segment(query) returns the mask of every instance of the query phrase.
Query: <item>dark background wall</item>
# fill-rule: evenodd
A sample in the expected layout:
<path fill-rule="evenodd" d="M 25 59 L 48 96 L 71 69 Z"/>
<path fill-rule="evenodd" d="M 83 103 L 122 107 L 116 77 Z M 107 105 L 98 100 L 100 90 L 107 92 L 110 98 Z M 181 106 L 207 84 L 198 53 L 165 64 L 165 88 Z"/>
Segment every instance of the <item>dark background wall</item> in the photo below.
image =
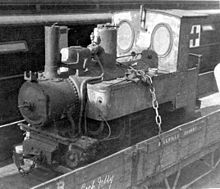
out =
<path fill-rule="evenodd" d="M 67 13 L 68 12 L 84 12 L 91 11 L 89 12 L 103 11 L 107 11 L 127 9 L 139 8 L 141 4 L 145 4 L 148 8 L 165 9 L 169 8 L 190 9 L 202 9 L 215 8 L 213 9 L 219 8 L 219 0 L 201 0 L 203 1 L 196 0 L 190 1 L 184 0 L 180 1 L 176 0 L 0 0 L 0 14 L 9 14 L 8 9 L 12 13 L 19 13 L 24 14 L 33 13 L 31 14 L 38 13 L 57 13 L 57 10 L 59 13 L 63 12 Z"/>

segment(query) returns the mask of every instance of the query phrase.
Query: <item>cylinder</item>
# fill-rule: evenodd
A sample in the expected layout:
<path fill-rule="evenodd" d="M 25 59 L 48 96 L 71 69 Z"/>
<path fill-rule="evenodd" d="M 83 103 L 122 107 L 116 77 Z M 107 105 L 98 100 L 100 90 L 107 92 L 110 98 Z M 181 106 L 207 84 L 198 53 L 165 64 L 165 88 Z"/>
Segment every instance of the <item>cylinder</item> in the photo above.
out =
<path fill-rule="evenodd" d="M 105 68 L 106 67 L 111 67 L 109 68 L 115 67 L 116 63 L 116 59 L 117 53 L 116 48 L 117 50 L 117 30 L 115 26 L 109 25 L 98 25 L 98 32 L 101 40 L 100 45 L 103 49 L 104 49 L 105 53 L 103 53 L 101 57 L 101 61 L 103 62 Z"/>
<path fill-rule="evenodd" d="M 50 27 L 46 26 L 45 29 L 45 63 L 44 74 L 47 79 L 51 79 L 56 78 L 58 74 L 57 73 L 58 64 L 60 61 L 59 43 L 60 31 L 60 27 L 54 25 Z"/>

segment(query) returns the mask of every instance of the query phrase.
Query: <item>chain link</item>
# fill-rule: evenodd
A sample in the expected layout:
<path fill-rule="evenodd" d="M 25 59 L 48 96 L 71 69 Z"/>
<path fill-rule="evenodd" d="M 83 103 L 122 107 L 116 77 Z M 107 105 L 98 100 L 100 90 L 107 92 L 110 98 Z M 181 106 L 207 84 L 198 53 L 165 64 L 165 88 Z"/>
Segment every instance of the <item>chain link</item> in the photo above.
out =
<path fill-rule="evenodd" d="M 149 90 L 151 94 L 152 100 L 152 106 L 155 111 L 156 117 L 155 115 L 155 120 L 158 127 L 158 135 L 160 135 L 162 131 L 161 124 L 162 124 L 162 120 L 158 110 L 159 108 L 159 104 L 157 100 L 155 88 L 153 85 L 153 82 L 151 76 L 150 76 L 146 74 L 145 75 L 145 76 L 148 80 L 149 86 L 150 84 L 150 88 Z"/>
<path fill-rule="evenodd" d="M 160 116 L 159 112 L 158 108 L 159 110 L 159 104 L 157 100 L 155 87 L 154 87 L 153 83 L 152 78 L 150 75 L 146 74 L 145 75 L 146 79 L 145 79 L 147 83 L 148 83 L 150 88 L 149 87 L 150 94 L 151 92 L 152 102 L 152 106 L 155 111 L 155 120 L 158 127 L 158 134 L 159 140 L 159 144 L 161 148 L 160 158 L 158 158 L 158 170 L 160 170 L 161 166 L 161 161 L 163 156 L 164 150 L 163 152 L 162 144 L 163 144 L 161 136 L 162 130 L 161 126 L 162 122 L 161 116 Z"/>
<path fill-rule="evenodd" d="M 161 115 L 160 117 L 159 110 L 159 104 L 157 100 L 155 88 L 153 85 L 153 81 L 151 76 L 147 74 L 142 70 L 137 70 L 132 67 L 130 67 L 130 69 L 128 73 L 127 79 L 136 82 L 135 78 L 137 78 L 143 82 L 148 84 L 150 88 L 149 87 L 150 94 L 151 92 L 152 102 L 152 106 L 154 110 L 156 115 L 155 117 L 155 121 L 158 127 L 158 134 L 159 136 L 162 132 L 161 126 L 162 122 Z"/>

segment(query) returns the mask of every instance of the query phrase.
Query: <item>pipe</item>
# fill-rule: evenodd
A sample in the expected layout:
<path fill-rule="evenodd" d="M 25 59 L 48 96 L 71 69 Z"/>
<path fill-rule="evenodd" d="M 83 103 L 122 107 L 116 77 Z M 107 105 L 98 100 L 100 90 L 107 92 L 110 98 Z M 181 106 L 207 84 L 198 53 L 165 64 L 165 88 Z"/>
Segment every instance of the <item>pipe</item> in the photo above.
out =
<path fill-rule="evenodd" d="M 101 62 L 102 62 L 104 67 L 113 68 L 115 67 L 116 63 L 116 59 L 117 51 L 116 53 L 117 45 L 117 30 L 115 26 L 111 25 L 98 25 L 97 30 L 98 30 L 98 34 L 100 38 L 101 42 L 100 41 L 100 45 L 104 50 L 104 54 L 103 52 L 100 56 Z"/>
<path fill-rule="evenodd" d="M 97 5 L 97 4 L 101 5 L 128 4 L 143 4 L 143 3 L 147 4 L 158 3 L 156 4 L 163 3 L 170 3 L 175 4 L 180 3 L 184 4 L 195 3 L 201 4 L 201 2 L 204 3 L 211 2 L 216 3 L 219 1 L 217 0 L 194 0 L 190 1 L 176 0 L 135 0 L 91 0 L 93 1 L 87 0 L 46 0 L 48 1 L 42 0 L 1 0 L 0 4 L 5 5 L 37 5 L 35 4 L 42 5 L 86 5 Z"/>
<path fill-rule="evenodd" d="M 111 22 L 112 14 L 110 13 L 98 13 L 94 14 L 94 13 L 79 14 L 75 13 L 76 14 L 56 14 L 36 15 L 16 15 L 0 16 L 0 26 L 5 25 L 29 25 L 27 24 L 37 25 L 41 24 L 42 25 L 47 25 L 56 23 L 61 24 L 76 24 L 80 25 L 87 24 L 95 24 L 102 23 Z"/>
<path fill-rule="evenodd" d="M 81 126 L 83 113 L 84 105 L 85 97 L 84 93 L 85 95 L 85 86 L 90 82 L 99 80 L 103 80 L 104 74 L 105 74 L 104 69 L 100 60 L 98 56 L 96 54 L 95 57 L 94 57 L 98 64 L 101 70 L 101 74 L 98 76 L 93 77 L 89 78 L 88 78 L 84 80 L 83 81 L 80 86 L 80 92 L 81 100 L 80 111 L 78 126 L 78 131 L 80 135 L 82 132 Z"/>
<path fill-rule="evenodd" d="M 0 81 L 8 80 L 13 79 L 24 78 L 24 74 L 16 74 L 18 75 L 14 75 L 8 76 L 0 77 Z"/>

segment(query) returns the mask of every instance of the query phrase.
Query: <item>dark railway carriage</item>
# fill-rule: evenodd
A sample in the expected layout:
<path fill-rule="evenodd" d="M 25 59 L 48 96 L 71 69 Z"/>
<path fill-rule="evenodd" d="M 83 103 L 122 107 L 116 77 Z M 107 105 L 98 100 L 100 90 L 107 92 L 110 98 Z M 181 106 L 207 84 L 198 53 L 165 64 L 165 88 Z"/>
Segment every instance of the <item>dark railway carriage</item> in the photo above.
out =
<path fill-rule="evenodd" d="M 0 85 L 1 89 L 0 112 L 0 117 L 1 123 L 9 121 L 14 119 L 18 119 L 19 114 L 15 105 L 17 102 L 17 93 L 19 88 L 23 82 L 23 72 L 30 69 L 37 70 L 41 70 L 43 65 L 39 63 L 44 59 L 44 51 L 41 50 L 44 46 L 43 36 L 43 32 L 42 27 L 36 26 L 30 26 L 26 27 L 22 26 L 3 26 L 0 30 L 0 69 Z M 34 30 L 33 35 L 26 35 Z"/>
<path fill-rule="evenodd" d="M 5 0 L 0 0 L 0 9 L 3 14 L 7 14 L 7 10 L 14 12 L 20 13 L 29 12 L 35 12 L 37 13 L 42 12 L 47 13 L 52 12 L 57 13 L 57 11 L 66 13 L 74 11 L 74 12 L 101 11 L 107 11 L 127 9 L 139 9 L 140 4 L 146 4 L 147 8 L 166 9 L 208 9 L 212 8 L 217 9 L 219 6 L 219 0 L 201 0 L 203 1 L 198 0 L 188 1 L 189 0 L 184 1 L 176 0 L 122 0 L 91 0 L 93 1 L 87 0 L 46 0 L 48 1 L 40 0 L 9 0 L 11 1 Z"/>

